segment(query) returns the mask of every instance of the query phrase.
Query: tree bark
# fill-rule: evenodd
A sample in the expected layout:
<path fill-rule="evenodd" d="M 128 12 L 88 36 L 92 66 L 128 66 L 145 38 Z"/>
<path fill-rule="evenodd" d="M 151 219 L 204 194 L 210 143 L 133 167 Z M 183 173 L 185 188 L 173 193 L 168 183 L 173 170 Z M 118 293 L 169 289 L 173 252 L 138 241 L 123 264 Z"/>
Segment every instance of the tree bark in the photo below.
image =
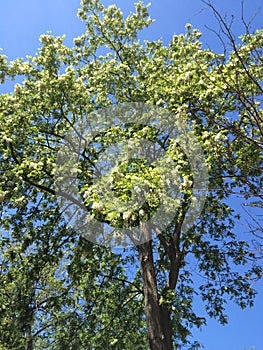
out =
<path fill-rule="evenodd" d="M 26 330 L 26 339 L 27 343 L 26 346 L 26 350 L 33 350 L 33 344 L 32 327 L 32 321 L 34 317 L 33 311 L 29 306 L 27 313 L 28 320 L 25 321 L 27 321 Z"/>
<path fill-rule="evenodd" d="M 140 267 L 143 281 L 144 301 L 149 343 L 151 350 L 172 350 L 172 335 L 170 313 L 166 307 L 160 305 L 159 300 L 156 277 L 154 263 L 151 238 L 152 234 L 151 229 L 147 223 L 141 225 L 141 230 L 142 236 L 147 238 L 147 242 L 140 245 L 138 247 L 140 262 Z"/>

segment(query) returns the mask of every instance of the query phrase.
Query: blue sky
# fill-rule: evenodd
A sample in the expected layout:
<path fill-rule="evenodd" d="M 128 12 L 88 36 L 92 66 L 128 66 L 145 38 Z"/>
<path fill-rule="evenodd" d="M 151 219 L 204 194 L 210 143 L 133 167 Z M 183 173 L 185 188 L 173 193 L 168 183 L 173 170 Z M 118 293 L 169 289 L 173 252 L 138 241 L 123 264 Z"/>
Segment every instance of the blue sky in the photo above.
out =
<path fill-rule="evenodd" d="M 0 8 L 1 15 L 0 30 L 0 45 L 3 49 L 3 53 L 13 60 L 19 56 L 33 55 L 37 50 L 39 44 L 38 37 L 50 29 L 56 35 L 66 34 L 66 44 L 71 45 L 74 37 L 82 33 L 84 27 L 82 22 L 77 18 L 76 13 L 80 0 L 25 0 L 21 1 L 13 0 L 1 1 Z M 243 350 L 250 347 L 254 350 L 263 350 L 263 282 L 259 282 L 255 285 L 259 292 L 254 308 L 242 311 L 236 306 L 231 303 L 227 306 L 229 318 L 229 324 L 223 327 L 212 320 L 208 320 L 208 326 L 200 332 L 194 333 L 204 345 L 206 350 Z M 186 23 L 191 23 L 196 28 L 201 30 L 204 34 L 202 40 L 204 44 L 220 51 L 220 46 L 218 40 L 212 32 L 206 29 L 206 25 L 216 29 L 217 25 L 211 12 L 200 0 L 152 0 L 150 11 L 151 15 L 156 21 L 150 28 L 143 31 L 142 35 L 143 39 L 157 39 L 161 37 L 166 44 L 174 33 L 182 33 Z M 223 15 L 227 12 L 229 20 L 233 13 L 235 17 L 233 29 L 237 36 L 244 31 L 240 20 L 241 10 L 241 0 L 222 1 L 216 0 L 213 2 Z M 263 4 L 263 0 L 246 0 L 244 6 L 246 19 L 250 20 L 257 11 Z M 119 0 L 115 1 L 127 14 L 133 7 L 133 0 Z M 263 28 L 263 9 L 255 18 L 252 29 Z M 112 4 L 112 0 L 104 0 L 105 5 Z M 242 225 L 238 228 L 242 230 Z"/>

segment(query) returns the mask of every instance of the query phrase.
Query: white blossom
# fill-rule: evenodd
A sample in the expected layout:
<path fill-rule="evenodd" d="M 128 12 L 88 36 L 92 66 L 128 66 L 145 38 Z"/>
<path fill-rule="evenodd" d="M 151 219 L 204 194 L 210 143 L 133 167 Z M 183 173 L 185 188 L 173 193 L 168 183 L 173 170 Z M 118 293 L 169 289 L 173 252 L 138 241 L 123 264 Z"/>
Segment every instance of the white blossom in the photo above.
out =
<path fill-rule="evenodd" d="M 8 137 L 8 136 L 4 134 L 3 136 L 3 140 L 7 142 L 12 142 L 12 139 Z"/>
<path fill-rule="evenodd" d="M 0 193 L 0 201 L 1 203 L 4 199 L 7 193 L 8 192 L 4 191 Z"/>
<path fill-rule="evenodd" d="M 145 214 L 145 211 L 142 209 L 139 210 L 139 215 L 142 216 L 146 215 Z"/>
<path fill-rule="evenodd" d="M 98 202 L 94 202 L 92 206 L 93 209 L 96 210 L 102 210 L 103 208 L 103 207 L 102 203 Z"/>
<path fill-rule="evenodd" d="M 128 212 L 124 212 L 123 215 L 123 220 L 128 220 L 130 217 L 130 213 Z"/>

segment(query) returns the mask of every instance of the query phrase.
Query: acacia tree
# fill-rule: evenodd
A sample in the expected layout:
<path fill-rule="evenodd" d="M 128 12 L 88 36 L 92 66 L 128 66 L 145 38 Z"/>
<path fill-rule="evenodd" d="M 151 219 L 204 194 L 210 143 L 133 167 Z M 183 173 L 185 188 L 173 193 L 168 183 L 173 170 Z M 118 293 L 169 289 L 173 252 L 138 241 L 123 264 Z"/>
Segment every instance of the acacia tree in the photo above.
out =
<path fill-rule="evenodd" d="M 124 18 L 120 9 L 113 5 L 106 8 L 97 0 L 83 0 L 78 15 L 86 24 L 86 31 L 74 41 L 75 47 L 69 48 L 63 44 L 63 38 L 45 34 L 40 37 L 41 47 L 35 56 L 8 62 L 4 55 L 0 59 L 2 84 L 8 79 L 21 79 L 22 83 L 16 84 L 12 93 L 0 95 L 1 137 L 1 225 L 3 230 L 1 245 L 1 347 L 14 349 L 53 348 L 173 349 L 188 345 L 190 350 L 200 346 L 190 338 L 192 326 L 200 327 L 206 323 L 205 315 L 197 315 L 193 307 L 193 296 L 198 293 L 204 303 L 208 315 L 217 319 L 224 325 L 227 321 L 224 306 L 228 298 L 232 299 L 243 308 L 252 304 L 255 293 L 248 280 L 262 273 L 255 264 L 242 273 L 238 267 L 253 257 L 246 242 L 239 240 L 234 231 L 234 213 L 226 202 L 231 188 L 245 185 L 244 179 L 259 181 L 261 174 L 254 165 L 262 163 L 262 155 L 254 143 L 248 144 L 236 136 L 236 126 L 244 123 L 250 126 L 244 107 L 249 104 L 250 112 L 257 111 L 256 117 L 262 114 L 256 98 L 261 92 L 262 67 L 253 54 L 256 42 L 262 48 L 263 32 L 259 31 L 244 37 L 243 45 L 227 56 L 203 48 L 200 39 L 201 33 L 187 25 L 185 34 L 174 36 L 167 47 L 160 41 L 140 43 L 137 32 L 151 24 L 147 8 L 141 1 L 135 4 L 135 12 Z M 184 117 L 201 145 L 209 172 L 209 189 L 202 215 L 186 233 L 181 229 L 193 196 L 193 172 L 183 150 L 176 146 L 174 140 L 156 129 L 146 128 L 141 123 L 111 128 L 100 135 L 82 154 L 78 167 L 79 191 L 86 209 L 103 223 L 116 228 L 140 226 L 149 239 L 125 251 L 122 255 L 87 241 L 76 230 L 68 228 L 58 207 L 54 182 L 57 154 L 69 129 L 92 113 L 115 103 L 138 102 L 161 107 L 176 118 Z M 129 138 L 138 139 L 143 135 L 166 151 L 177 166 L 181 181 L 178 207 L 169 225 L 165 229 L 145 224 L 159 206 L 163 186 L 154 167 L 139 160 L 118 165 L 116 177 L 112 181 L 118 198 L 124 202 L 130 199 L 131 185 L 135 177 L 148 181 L 151 195 L 143 208 L 136 208 L 133 213 L 115 211 L 101 203 L 96 192 L 92 190 L 92 181 L 101 152 L 111 143 Z M 192 282 L 195 268 L 202 277 L 199 284 Z M 230 127 L 229 113 L 236 116 Z M 251 163 L 246 161 L 248 150 Z"/>

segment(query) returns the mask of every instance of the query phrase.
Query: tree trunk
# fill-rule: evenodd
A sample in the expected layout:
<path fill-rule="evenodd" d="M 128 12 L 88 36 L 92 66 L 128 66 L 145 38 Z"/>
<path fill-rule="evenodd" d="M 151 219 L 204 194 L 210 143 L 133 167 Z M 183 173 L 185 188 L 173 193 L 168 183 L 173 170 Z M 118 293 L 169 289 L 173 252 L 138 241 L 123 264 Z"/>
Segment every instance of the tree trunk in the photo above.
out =
<path fill-rule="evenodd" d="M 31 324 L 29 324 L 25 327 L 27 328 L 26 333 L 27 342 L 26 346 L 26 350 L 33 350 L 33 341 L 32 332 L 32 328 Z"/>
<path fill-rule="evenodd" d="M 138 249 L 140 261 L 140 267 L 143 281 L 144 301 L 149 343 L 151 350 L 172 350 L 172 336 L 170 314 L 169 310 L 164 306 L 160 306 L 159 301 L 155 271 L 152 247 L 152 240 L 150 240 L 138 246 Z M 151 229 L 146 223 L 141 226 L 141 232 L 144 238 L 145 237 L 151 238 Z"/>

